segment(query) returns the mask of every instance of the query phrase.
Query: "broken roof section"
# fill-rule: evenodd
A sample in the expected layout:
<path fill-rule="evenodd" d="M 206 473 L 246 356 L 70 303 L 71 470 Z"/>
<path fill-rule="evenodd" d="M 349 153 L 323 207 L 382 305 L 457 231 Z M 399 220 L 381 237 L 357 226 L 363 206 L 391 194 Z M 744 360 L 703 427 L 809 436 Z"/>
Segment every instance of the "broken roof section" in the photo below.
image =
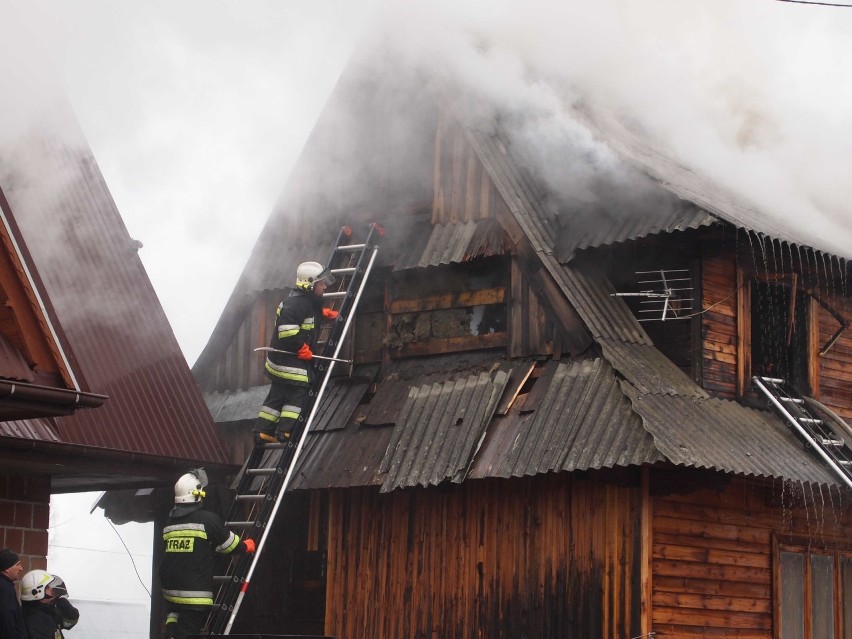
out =
<path fill-rule="evenodd" d="M 69 366 L 84 391 L 109 397 L 101 409 L 80 411 L 51 423 L 61 444 L 132 453 L 137 462 L 169 467 L 200 463 L 225 465 L 227 460 L 212 421 L 137 253 L 141 245 L 130 237 L 82 133 L 67 109 L 59 108 L 25 134 L 4 137 L 0 153 L 0 184 L 8 202 L 8 214 L 17 224 L 59 328 Z"/>

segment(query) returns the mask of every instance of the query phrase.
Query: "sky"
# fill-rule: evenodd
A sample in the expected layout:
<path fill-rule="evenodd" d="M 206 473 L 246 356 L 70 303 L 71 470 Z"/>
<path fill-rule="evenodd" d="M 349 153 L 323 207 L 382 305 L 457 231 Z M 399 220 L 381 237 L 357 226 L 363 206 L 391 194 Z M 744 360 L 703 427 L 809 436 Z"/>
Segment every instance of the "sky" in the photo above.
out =
<path fill-rule="evenodd" d="M 20 105 L 39 98 L 38 71 L 48 65 L 60 79 L 132 237 L 143 243 L 140 255 L 190 366 L 198 357 L 299 154 L 348 57 L 359 42 L 382 39 L 397 58 L 439 70 L 510 111 L 527 113 L 519 134 L 560 143 L 569 140 L 586 146 L 572 163 L 541 148 L 553 180 L 563 180 L 612 159 L 570 115 L 566 105 L 595 105 L 643 130 L 678 159 L 805 229 L 827 246 L 852 253 L 852 180 L 848 180 L 848 161 L 852 154 L 852 37 L 852 9 L 763 0 L 563 0 L 378 1 L 175 0 L 0 0 L 0 19 L 7 26 L 0 49 L 0 71 L 28 79 L 14 101 Z M 94 567 L 96 552 L 72 550 L 91 537 L 103 541 L 97 556 L 119 560 L 122 546 L 109 526 L 92 533 L 102 511 L 87 515 L 91 496 L 57 497 L 51 529 L 51 564 L 76 575 L 86 596 L 146 597 L 133 571 L 124 566 L 120 581 L 128 591 L 91 585 L 79 563 Z M 118 526 L 143 562 L 150 553 L 150 527 Z"/>

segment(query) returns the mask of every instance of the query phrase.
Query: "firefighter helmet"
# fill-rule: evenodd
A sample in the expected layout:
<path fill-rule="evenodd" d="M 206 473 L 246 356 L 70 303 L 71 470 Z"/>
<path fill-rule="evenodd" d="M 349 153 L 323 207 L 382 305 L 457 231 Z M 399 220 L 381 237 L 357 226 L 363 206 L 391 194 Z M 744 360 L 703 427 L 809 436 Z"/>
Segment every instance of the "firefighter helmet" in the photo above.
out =
<path fill-rule="evenodd" d="M 51 585 L 55 578 L 54 576 L 43 570 L 37 569 L 27 572 L 22 579 L 21 586 L 21 599 L 24 601 L 38 601 L 43 599 L 46 595 L 46 588 Z"/>
<path fill-rule="evenodd" d="M 195 469 L 181 476 L 174 485 L 174 491 L 175 495 L 174 500 L 175 504 L 188 504 L 199 503 L 207 495 L 203 489 L 208 485 L 206 473 L 203 469 Z"/>
<path fill-rule="evenodd" d="M 303 290 L 308 291 L 312 290 L 315 283 L 324 280 L 329 284 L 333 284 L 335 280 L 331 273 L 321 264 L 317 262 L 303 262 L 297 267 L 296 274 L 296 287 Z"/>

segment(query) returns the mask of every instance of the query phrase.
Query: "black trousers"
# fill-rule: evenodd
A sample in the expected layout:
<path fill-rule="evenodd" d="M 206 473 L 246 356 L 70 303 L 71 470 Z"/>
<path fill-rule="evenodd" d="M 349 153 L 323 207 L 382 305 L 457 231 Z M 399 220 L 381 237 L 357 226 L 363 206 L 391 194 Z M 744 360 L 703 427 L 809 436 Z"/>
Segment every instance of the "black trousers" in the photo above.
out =
<path fill-rule="evenodd" d="M 207 619 L 210 612 L 210 608 L 196 609 L 182 608 L 172 608 L 167 615 L 165 627 L 165 639 L 185 639 L 189 636 L 200 634 Z"/>
<path fill-rule="evenodd" d="M 308 406 L 310 397 L 309 387 L 283 383 L 273 381 L 263 405 L 255 422 L 254 432 L 275 435 L 279 438 L 287 437 L 294 429 L 298 423 L 307 417 L 305 410 Z"/>

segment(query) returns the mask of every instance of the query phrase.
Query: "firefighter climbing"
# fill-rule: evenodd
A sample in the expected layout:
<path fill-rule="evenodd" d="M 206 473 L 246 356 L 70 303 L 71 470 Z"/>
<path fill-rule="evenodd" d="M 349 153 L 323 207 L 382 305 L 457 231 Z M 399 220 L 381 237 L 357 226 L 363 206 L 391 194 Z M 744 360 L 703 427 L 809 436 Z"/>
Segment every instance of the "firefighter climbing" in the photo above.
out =
<path fill-rule="evenodd" d="M 304 413 L 307 409 L 314 376 L 312 362 L 317 339 L 317 330 L 322 320 L 335 320 L 339 312 L 323 307 L 323 295 L 327 287 L 336 281 L 330 271 L 317 262 L 304 262 L 296 268 L 296 287 L 288 297 L 280 303 L 276 311 L 275 326 L 265 364 L 265 372 L 272 382 L 254 427 L 255 443 L 287 441 L 298 423 L 304 421 Z"/>

